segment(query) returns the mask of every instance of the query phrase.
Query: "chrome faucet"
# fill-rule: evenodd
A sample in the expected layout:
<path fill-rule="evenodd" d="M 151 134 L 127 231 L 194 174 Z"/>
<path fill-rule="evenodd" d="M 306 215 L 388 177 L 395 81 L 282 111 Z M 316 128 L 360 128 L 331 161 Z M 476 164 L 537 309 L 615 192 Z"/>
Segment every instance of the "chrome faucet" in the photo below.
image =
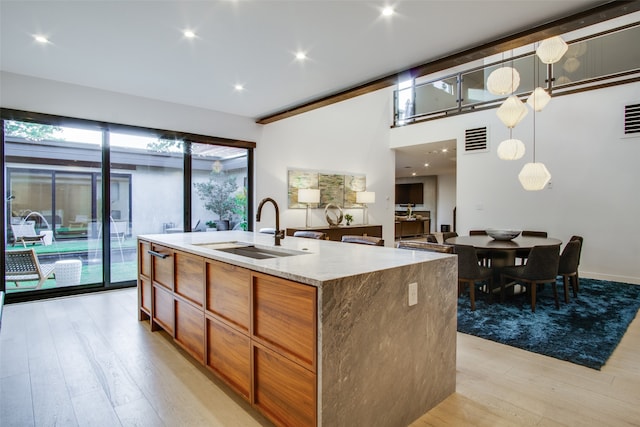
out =
<path fill-rule="evenodd" d="M 280 246 L 280 240 L 285 238 L 284 231 L 279 229 L 279 209 L 277 204 L 275 200 L 271 198 L 263 198 L 257 207 L 256 221 L 260 223 L 261 211 L 263 206 L 266 202 L 270 202 L 274 205 L 275 211 L 275 246 Z"/>

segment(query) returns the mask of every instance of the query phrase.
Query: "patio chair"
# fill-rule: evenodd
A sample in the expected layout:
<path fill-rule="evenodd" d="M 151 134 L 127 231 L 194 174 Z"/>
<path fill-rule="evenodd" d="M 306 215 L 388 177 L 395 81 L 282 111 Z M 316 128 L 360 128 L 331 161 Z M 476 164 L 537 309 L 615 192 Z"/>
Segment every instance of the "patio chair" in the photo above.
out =
<path fill-rule="evenodd" d="M 10 251 L 5 251 L 5 282 L 14 282 L 18 288 L 20 281 L 32 281 L 39 280 L 35 287 L 20 288 L 23 289 L 40 289 L 46 280 L 54 274 L 55 268 L 54 264 L 40 264 L 33 248 L 20 250 Z"/>
<path fill-rule="evenodd" d="M 37 234 L 35 230 L 35 221 L 27 221 L 17 224 L 11 224 L 11 227 L 14 237 L 12 245 L 14 247 L 17 242 L 21 242 L 26 249 L 27 242 L 32 244 L 39 243 L 46 245 L 45 237 L 44 233 Z"/>

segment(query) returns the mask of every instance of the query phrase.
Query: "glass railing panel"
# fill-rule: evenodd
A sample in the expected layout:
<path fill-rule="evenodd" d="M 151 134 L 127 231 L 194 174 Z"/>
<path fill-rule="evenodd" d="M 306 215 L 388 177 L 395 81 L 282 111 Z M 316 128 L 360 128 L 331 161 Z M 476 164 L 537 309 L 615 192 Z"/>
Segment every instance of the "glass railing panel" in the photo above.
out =
<path fill-rule="evenodd" d="M 640 39 L 640 25 L 625 30 L 570 44 L 569 49 L 559 63 L 554 65 L 554 86 L 559 86 L 576 83 L 618 74 L 634 70 L 640 70 L 640 49 L 635 47 Z"/>
<path fill-rule="evenodd" d="M 426 83 L 415 87 L 415 94 L 413 116 L 420 116 L 437 112 L 450 110 L 458 108 L 458 97 L 457 76 L 452 76 L 447 78 Z"/>

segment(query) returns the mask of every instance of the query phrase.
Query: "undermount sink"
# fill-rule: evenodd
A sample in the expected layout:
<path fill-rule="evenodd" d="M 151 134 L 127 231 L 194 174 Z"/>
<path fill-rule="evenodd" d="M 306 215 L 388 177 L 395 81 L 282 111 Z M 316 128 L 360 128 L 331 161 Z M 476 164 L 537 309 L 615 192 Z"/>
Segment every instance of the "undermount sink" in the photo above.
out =
<path fill-rule="evenodd" d="M 293 256 L 306 254 L 309 252 L 281 249 L 275 249 L 256 246 L 252 244 L 241 242 L 231 241 L 233 242 L 225 242 L 198 244 L 197 246 L 232 254 L 257 259 L 267 259 L 272 258 Z"/>

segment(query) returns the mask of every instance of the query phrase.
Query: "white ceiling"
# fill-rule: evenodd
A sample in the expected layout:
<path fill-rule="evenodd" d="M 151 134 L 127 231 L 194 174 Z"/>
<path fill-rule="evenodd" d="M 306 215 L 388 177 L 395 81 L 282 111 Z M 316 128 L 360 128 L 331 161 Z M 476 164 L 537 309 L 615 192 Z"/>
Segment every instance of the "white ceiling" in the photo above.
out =
<path fill-rule="evenodd" d="M 395 0 L 396 14 L 389 19 L 381 17 L 380 11 L 386 1 L 336 0 L 113 1 L 16 1 L 0 0 L 0 70 L 229 113 L 252 118 L 258 118 L 387 75 L 601 4 L 590 0 L 467 0 Z M 298 49 L 306 52 L 309 60 L 300 63 L 293 58 Z M 43 46 L 34 41 L 33 35 L 45 35 L 51 42 Z M 187 40 L 181 33 L 191 28 L 198 36 Z M 233 90 L 238 82 L 247 88 L 239 93 Z"/>

